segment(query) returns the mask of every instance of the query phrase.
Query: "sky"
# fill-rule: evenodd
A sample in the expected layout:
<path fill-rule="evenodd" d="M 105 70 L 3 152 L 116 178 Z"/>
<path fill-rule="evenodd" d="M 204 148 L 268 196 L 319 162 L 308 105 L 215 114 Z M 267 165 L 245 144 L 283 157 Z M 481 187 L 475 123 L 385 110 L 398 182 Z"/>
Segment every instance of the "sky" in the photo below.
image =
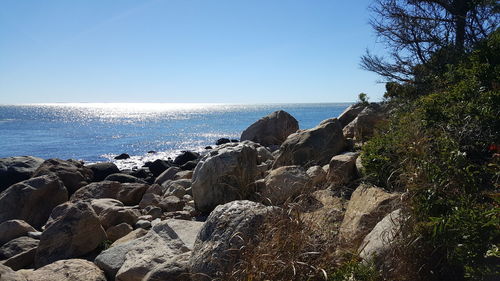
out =
<path fill-rule="evenodd" d="M 378 47 L 375 36 L 368 23 L 370 15 L 368 8 L 370 1 L 318 0 L 93 0 L 78 1 L 56 0 L 0 0 L 0 104 L 71 102 L 193 102 L 240 103 L 354 102 L 361 91 L 367 93 L 371 101 L 379 100 L 385 91 L 376 74 L 360 69 L 359 62 L 366 49 L 374 50 Z"/>

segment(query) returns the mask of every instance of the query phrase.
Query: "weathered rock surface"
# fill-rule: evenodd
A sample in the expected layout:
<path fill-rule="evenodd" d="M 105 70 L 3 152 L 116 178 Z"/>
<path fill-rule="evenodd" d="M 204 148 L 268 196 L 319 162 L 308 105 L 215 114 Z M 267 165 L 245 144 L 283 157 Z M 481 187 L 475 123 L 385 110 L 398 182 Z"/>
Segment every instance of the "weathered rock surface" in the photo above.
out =
<path fill-rule="evenodd" d="M 93 171 L 93 181 L 96 182 L 104 180 L 106 177 L 112 174 L 119 173 L 120 171 L 116 165 L 114 163 L 110 162 L 105 162 L 101 163 L 97 163 L 86 166 Z"/>
<path fill-rule="evenodd" d="M 325 182 L 327 173 L 325 171 L 321 166 L 317 165 L 318 166 L 313 166 L 308 169 L 307 170 L 306 172 L 310 179 L 313 186 L 320 186 L 324 184 Z"/>
<path fill-rule="evenodd" d="M 157 177 L 167 169 L 171 166 L 167 161 L 159 159 L 155 160 L 156 161 L 146 163 L 145 166 L 147 166 L 151 172 L 154 176 L 155 177 Z"/>
<path fill-rule="evenodd" d="M 161 185 L 165 182 L 169 180 L 172 180 L 176 174 L 177 173 L 181 171 L 181 169 L 177 167 L 170 167 L 162 173 L 156 178 L 155 183 Z"/>
<path fill-rule="evenodd" d="M 347 108 L 340 114 L 338 118 L 341 123 L 342 127 L 344 127 L 354 120 L 362 111 L 366 106 L 367 105 L 359 104 L 353 104 Z"/>
<path fill-rule="evenodd" d="M 299 128 L 298 121 L 288 113 L 282 110 L 278 110 L 260 119 L 244 130 L 241 136 L 241 141 L 249 140 L 264 146 L 281 145 L 289 135 L 296 132 Z"/>
<path fill-rule="evenodd" d="M 106 281 L 106 278 L 102 270 L 100 270 L 94 263 L 81 259 L 69 259 L 65 260 L 61 260 L 42 267 L 27 275 L 27 281 L 55 281 L 53 280 L 62 281 Z"/>
<path fill-rule="evenodd" d="M 361 243 L 363 239 L 383 217 L 396 208 L 399 202 L 400 194 L 396 193 L 391 194 L 386 192 L 380 188 L 364 184 L 361 184 L 353 193 L 349 202 L 347 208 L 343 221 L 340 228 L 339 235 L 340 243 L 346 247 L 353 249 L 357 249 Z"/>
<path fill-rule="evenodd" d="M 358 114 L 356 118 L 343 128 L 343 133 L 346 138 L 352 138 L 358 141 L 361 141 L 373 135 L 375 126 L 379 123 L 385 119 L 385 115 L 383 107 L 379 104 L 375 103 L 371 103 L 370 105 L 366 107 Z"/>
<path fill-rule="evenodd" d="M 115 241 L 111 246 L 112 247 L 122 244 L 141 237 L 147 234 L 148 232 L 147 230 L 140 228 L 139 228 L 132 231 L 131 232 Z"/>
<path fill-rule="evenodd" d="M 111 227 L 106 230 L 106 233 L 109 241 L 114 242 L 119 239 L 125 236 L 131 232 L 133 231 L 133 230 L 132 226 L 126 223 L 121 223 L 119 224 Z"/>
<path fill-rule="evenodd" d="M 189 272 L 188 263 L 190 256 L 190 252 L 187 252 L 180 255 L 174 260 L 168 262 L 157 266 L 144 277 L 143 281 L 161 281 L 165 280 L 178 281 L 191 281 L 191 277 Z"/>
<path fill-rule="evenodd" d="M 37 247 L 39 242 L 38 240 L 26 236 L 22 236 L 12 240 L 0 247 L 0 260 L 3 260 L 8 259 L 12 257 L 21 253 Z"/>
<path fill-rule="evenodd" d="M 190 250 L 192 250 L 197 236 L 204 224 L 203 222 L 174 219 L 167 219 L 165 222 L 176 234 L 184 243 Z"/>
<path fill-rule="evenodd" d="M 401 209 L 397 209 L 386 216 L 379 222 L 375 226 L 367 236 L 363 240 L 358 250 L 360 257 L 366 261 L 375 261 L 378 266 L 386 262 L 386 256 L 389 252 L 393 243 L 400 232 L 402 217 Z"/>
<path fill-rule="evenodd" d="M 101 182 L 92 183 L 83 187 L 76 192 L 71 197 L 71 201 L 75 201 L 87 199 L 112 198 L 120 201 L 126 205 L 137 205 L 141 200 L 143 195 L 149 186 L 147 184 L 135 183 L 122 183 L 110 181 L 103 181 Z"/>
<path fill-rule="evenodd" d="M 70 195 L 72 194 L 81 187 L 86 185 L 91 182 L 93 177 L 93 173 L 91 169 L 84 166 L 81 162 L 73 160 L 69 160 L 67 161 L 59 159 L 49 159 L 44 161 L 35 172 L 33 176 L 34 177 L 45 175 L 55 174 L 64 184 Z"/>
<path fill-rule="evenodd" d="M 102 199 L 92 199 L 91 204 L 98 217 L 103 228 L 106 229 L 119 224 L 124 223 L 131 225 L 134 225 L 137 221 L 140 215 L 139 211 L 130 207 L 125 207 L 122 202 L 115 199 L 106 198 Z"/>
<path fill-rule="evenodd" d="M 8 220 L 0 224 L 0 246 L 14 239 L 19 237 L 28 235 L 28 232 L 35 232 L 36 230 L 29 224 L 22 220 Z"/>
<path fill-rule="evenodd" d="M 116 173 L 114 174 L 109 175 L 103 180 L 108 181 L 114 181 L 122 183 L 146 183 L 145 181 L 134 176 L 128 174 L 120 173 Z"/>
<path fill-rule="evenodd" d="M 345 184 L 349 182 L 357 177 L 356 160 L 359 154 L 352 152 L 348 152 L 332 157 L 329 164 L 329 168 L 327 176 L 327 179 L 330 184 L 336 186 Z"/>
<path fill-rule="evenodd" d="M 102 252 L 95 260 L 96 264 L 105 272 L 109 279 L 113 279 L 125 281 L 141 280 L 152 271 L 156 270 L 158 266 L 177 262 L 180 255 L 190 251 L 179 238 L 175 232 L 170 228 L 166 222 L 162 222 L 157 224 L 144 236 L 110 248 Z"/>
<path fill-rule="evenodd" d="M 190 151 L 183 151 L 177 156 L 176 156 L 173 162 L 175 164 L 181 166 L 190 161 L 198 159 L 200 156 L 198 153 Z"/>
<path fill-rule="evenodd" d="M 227 251 L 230 249 L 238 249 L 246 243 L 250 242 L 266 218 L 270 216 L 276 208 L 272 207 L 267 207 L 262 204 L 245 200 L 240 200 L 227 203 L 216 207 L 209 216 L 196 239 L 190 260 L 190 268 L 193 280 L 210 280 L 217 277 L 221 273 L 226 271 L 237 261 L 238 255 L 238 251 Z"/>
<path fill-rule="evenodd" d="M 216 149 L 212 150 L 210 154 L 201 159 L 194 171 L 192 182 L 192 191 L 197 210 L 204 212 L 209 212 L 218 205 L 235 200 L 248 198 L 253 192 L 250 184 L 254 181 L 258 173 L 257 164 L 257 152 L 252 142 L 245 142 L 237 144 L 226 144 Z"/>
<path fill-rule="evenodd" d="M 0 192 L 6 189 L 13 184 L 29 179 L 34 173 L 37 168 L 42 164 L 44 160 L 40 158 L 36 157 L 28 156 L 19 156 L 17 157 L 0 158 Z"/>
<path fill-rule="evenodd" d="M 29 179 L 18 183 L 11 186 L 0 194 L 0 223 L 14 219 L 20 219 L 25 221 L 36 228 L 41 227 L 47 220 L 53 208 L 58 205 L 68 200 L 68 193 L 62 182 L 56 177 L 47 175 Z"/>
<path fill-rule="evenodd" d="M 96 249 L 106 238 L 106 234 L 100 223 L 99 219 L 89 202 L 83 201 L 73 203 L 68 202 L 55 208 L 51 214 L 51 218 L 45 227 L 46 227 L 42 234 L 35 258 L 35 265 L 37 268 L 51 263 L 58 260 L 79 257 L 89 253 Z"/>
<path fill-rule="evenodd" d="M 335 236 L 337 233 L 343 218 L 345 210 L 344 208 L 346 204 L 344 199 L 337 197 L 333 191 L 326 189 L 324 190 L 319 190 L 312 193 L 311 195 L 314 200 L 309 207 L 302 215 L 305 220 L 309 221 L 312 226 L 320 230 L 318 233 L 326 234 L 330 236 Z"/>
<path fill-rule="evenodd" d="M 26 281 L 26 278 L 22 275 L 17 273 L 9 267 L 2 264 L 0 264 L 0 281 Z"/>
<path fill-rule="evenodd" d="M 273 166 L 275 168 L 282 166 L 293 165 L 298 165 L 308 167 L 315 165 L 325 165 L 333 156 L 338 154 L 344 150 L 345 146 L 345 140 L 342 131 L 342 127 L 339 120 L 335 119 L 325 120 L 314 128 L 306 130 L 301 130 L 289 136 L 281 146 Z"/>
<path fill-rule="evenodd" d="M 273 205 L 278 205 L 284 203 L 285 201 L 311 189 L 311 180 L 304 169 L 299 166 L 284 166 L 271 171 L 268 176 L 264 179 L 265 187 L 264 189 L 260 190 L 260 194 L 262 202 Z"/>

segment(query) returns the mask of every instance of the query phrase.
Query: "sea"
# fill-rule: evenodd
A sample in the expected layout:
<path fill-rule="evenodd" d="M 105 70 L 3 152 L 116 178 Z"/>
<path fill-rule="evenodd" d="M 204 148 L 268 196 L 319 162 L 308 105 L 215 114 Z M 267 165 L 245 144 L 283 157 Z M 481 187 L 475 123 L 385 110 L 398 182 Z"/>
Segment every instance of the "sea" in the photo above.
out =
<path fill-rule="evenodd" d="M 323 120 L 337 116 L 351 104 L 346 103 L 274 104 L 244 104 L 170 103 L 54 103 L 48 104 L 0 105 L 0 158 L 14 156 L 30 155 L 45 158 L 75 159 L 90 163 L 112 161 L 122 169 L 130 169 L 139 167 L 147 161 L 172 158 L 183 150 L 202 152 L 206 146 L 213 146 L 218 138 L 239 139 L 243 130 L 259 119 L 277 110 L 285 110 L 298 120 L 300 129 L 313 128 Z M 132 158 L 124 160 L 115 160 L 114 157 L 122 153 L 128 153 Z"/>

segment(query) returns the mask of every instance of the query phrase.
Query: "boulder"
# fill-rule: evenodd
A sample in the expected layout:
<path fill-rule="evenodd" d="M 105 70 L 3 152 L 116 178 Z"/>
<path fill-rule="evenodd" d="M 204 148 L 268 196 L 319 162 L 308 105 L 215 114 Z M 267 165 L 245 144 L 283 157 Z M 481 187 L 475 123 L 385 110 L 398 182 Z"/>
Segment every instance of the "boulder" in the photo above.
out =
<path fill-rule="evenodd" d="M 195 152 L 189 151 L 183 151 L 177 156 L 176 156 L 173 162 L 175 164 L 179 166 L 181 166 L 190 161 L 198 159 L 200 156 L 200 154 Z"/>
<path fill-rule="evenodd" d="M 122 173 L 117 173 L 109 175 L 103 180 L 108 181 L 114 181 L 122 183 L 141 183 L 145 184 L 146 183 L 145 181 L 134 176 Z"/>
<path fill-rule="evenodd" d="M 20 219 L 25 221 L 36 228 L 41 227 L 47 220 L 53 208 L 58 205 L 68 200 L 68 193 L 62 182 L 56 177 L 52 175 L 46 175 L 29 179 L 18 183 L 11 186 L 0 194 L 0 223 L 14 219 Z"/>
<path fill-rule="evenodd" d="M 375 226 L 367 236 L 363 240 L 358 250 L 360 258 L 367 262 L 375 261 L 375 262 L 378 267 L 387 262 L 387 257 L 390 253 L 391 247 L 400 233 L 401 227 L 401 223 L 403 219 L 401 209 L 397 209 L 386 216 L 379 222 Z"/>
<path fill-rule="evenodd" d="M 142 228 L 138 228 L 130 232 L 124 236 L 116 240 L 110 247 L 113 247 L 118 245 L 123 244 L 130 241 L 141 237 L 147 234 L 148 232 L 148 231 Z"/>
<path fill-rule="evenodd" d="M 139 211 L 131 208 L 123 206 L 123 203 L 115 199 L 106 198 L 104 199 L 93 199 L 91 202 L 92 207 L 96 213 L 98 217 L 103 228 L 107 229 L 111 227 L 122 223 L 126 223 L 130 225 L 134 225 L 137 221 L 140 215 Z"/>
<path fill-rule="evenodd" d="M 16 272 L 9 267 L 2 264 L 0 264 L 0 281 L 26 281 L 26 278 L 22 275 Z"/>
<path fill-rule="evenodd" d="M 230 251 L 230 249 L 239 249 L 247 243 L 251 243 L 260 227 L 264 222 L 276 209 L 273 207 L 267 207 L 259 203 L 245 200 L 234 201 L 218 206 L 211 212 L 196 239 L 190 260 L 190 268 L 193 280 L 211 280 L 220 276 L 221 273 L 227 272 L 233 264 L 237 262 L 239 257 L 239 251 Z"/>
<path fill-rule="evenodd" d="M 346 184 L 357 177 L 356 160 L 360 153 L 348 152 L 332 157 L 329 164 L 329 168 L 327 176 L 327 179 L 330 184 L 334 186 L 337 186 Z"/>
<path fill-rule="evenodd" d="M 128 234 L 133 231 L 133 230 L 132 226 L 126 223 L 121 223 L 119 224 L 111 227 L 106 230 L 106 233 L 109 241 L 114 242 L 119 239 L 122 238 Z"/>
<path fill-rule="evenodd" d="M 122 160 L 129 159 L 130 157 L 130 155 L 126 153 L 123 153 L 113 158 L 116 160 Z"/>
<path fill-rule="evenodd" d="M 258 173 L 257 164 L 257 152 L 251 142 L 244 142 L 236 144 L 229 144 L 223 145 L 213 150 L 200 161 L 194 171 L 192 182 L 192 191 L 197 210 L 204 212 L 209 212 L 218 205 L 235 200 L 245 199 L 252 195 L 253 191 L 250 184 L 254 181 Z"/>
<path fill-rule="evenodd" d="M 181 171 L 181 169 L 177 167 L 170 167 L 162 173 L 156 178 L 155 183 L 160 185 L 167 181 L 168 180 L 172 180 L 177 173 Z"/>
<path fill-rule="evenodd" d="M 189 273 L 188 263 L 190 256 L 190 252 L 179 255 L 175 260 L 174 260 L 161 264 L 157 266 L 144 277 L 143 281 L 159 281 L 163 280 L 180 281 L 191 281 L 191 277 Z"/>
<path fill-rule="evenodd" d="M 323 235 L 328 239 L 337 235 L 341 223 L 344 215 L 346 203 L 344 199 L 336 196 L 334 192 L 328 189 L 314 191 L 311 195 L 312 202 L 305 209 L 301 217 L 308 222 L 310 226 L 317 229 L 316 233 Z"/>
<path fill-rule="evenodd" d="M 203 222 L 174 219 L 168 219 L 164 221 L 176 234 L 190 250 L 192 250 L 197 236 L 204 224 Z"/>
<path fill-rule="evenodd" d="M 12 240 L 0 247 L 0 260 L 3 260 L 8 259 L 12 257 L 21 253 L 37 247 L 39 242 L 38 240 L 26 236 L 22 236 Z"/>
<path fill-rule="evenodd" d="M 106 281 L 106 278 L 102 270 L 99 269 L 96 265 L 89 261 L 80 259 L 68 259 L 66 260 L 61 260 L 39 268 L 27 275 L 27 281 L 55 281 L 53 280 L 62 281 Z"/>
<path fill-rule="evenodd" d="M 0 192 L 6 189 L 13 184 L 26 180 L 31 178 L 37 168 L 42 164 L 44 160 L 40 158 L 29 156 L 20 156 L 16 157 L 0 158 Z"/>
<path fill-rule="evenodd" d="M 231 141 L 230 139 L 226 138 L 221 138 L 217 140 L 215 144 L 218 145 L 222 145 L 228 143 L 232 142 Z"/>
<path fill-rule="evenodd" d="M 28 249 L 13 256 L 2 262 L 4 265 L 8 266 L 14 270 L 20 270 L 24 268 L 29 268 L 33 267 L 36 252 L 37 248 L 36 247 L 34 248 Z"/>
<path fill-rule="evenodd" d="M 194 169 L 196 165 L 191 169 L 187 170 L 183 170 L 177 173 L 176 174 L 173 179 L 176 180 L 183 179 L 187 179 L 191 180 L 193 173 L 192 169 Z M 181 168 L 182 170 L 182 167 Z"/>
<path fill-rule="evenodd" d="M 298 121 L 288 113 L 282 110 L 278 110 L 260 119 L 244 130 L 241 136 L 241 141 L 248 140 L 258 143 L 264 146 L 281 145 L 287 138 L 291 134 L 296 132 L 299 128 Z"/>
<path fill-rule="evenodd" d="M 168 161 L 158 159 L 152 162 L 148 162 L 144 165 L 149 168 L 150 172 L 155 176 L 153 177 L 157 177 L 167 169 L 171 166 Z"/>
<path fill-rule="evenodd" d="M 8 220 L 0 224 L 0 246 L 14 239 L 19 237 L 28 235 L 29 232 L 35 232 L 36 230 L 29 224 L 22 220 Z"/>
<path fill-rule="evenodd" d="M 186 203 L 179 198 L 179 197 L 172 195 L 168 196 L 164 196 L 158 204 L 158 205 L 163 211 L 168 212 L 178 211 L 182 210 L 185 204 Z"/>
<path fill-rule="evenodd" d="M 191 180 L 183 179 L 180 180 L 170 181 L 165 182 L 162 186 L 163 187 L 165 191 L 164 195 L 173 195 L 178 197 L 181 198 L 186 194 L 186 189 L 188 189 L 191 185 Z"/>
<path fill-rule="evenodd" d="M 137 205 L 141 201 L 142 197 L 149 186 L 145 184 L 137 183 L 122 183 L 110 181 L 104 181 L 100 182 L 92 183 L 83 187 L 71 196 L 71 201 L 77 201 L 87 199 L 112 198 L 120 201 L 126 205 Z"/>
<path fill-rule="evenodd" d="M 388 193 L 379 188 L 365 184 L 360 184 L 356 189 L 352 195 L 347 207 L 346 212 L 339 231 L 339 238 L 341 245 L 350 249 L 357 249 L 364 238 L 382 218 L 397 207 L 401 195 L 397 193 Z"/>
<path fill-rule="evenodd" d="M 304 169 L 299 166 L 284 166 L 273 170 L 264 178 L 265 188 L 260 191 L 261 200 L 272 205 L 279 205 L 290 199 L 302 193 L 309 192 L 312 186 L 311 184 L 311 180 Z"/>
<path fill-rule="evenodd" d="M 77 190 L 81 187 L 86 185 L 91 182 L 93 177 L 93 173 L 91 169 L 84 166 L 81 162 L 73 160 L 49 159 L 44 161 L 34 173 L 33 177 L 36 177 L 44 175 L 55 174 L 61 180 L 68 191 L 69 195 L 73 194 Z"/>
<path fill-rule="evenodd" d="M 347 108 L 340 114 L 338 118 L 342 126 L 343 127 L 344 127 L 354 120 L 362 111 L 366 106 L 366 105 L 359 103 L 351 105 Z"/>
<path fill-rule="evenodd" d="M 327 174 L 325 171 L 321 166 L 317 165 L 318 166 L 313 166 L 308 169 L 307 170 L 306 172 L 310 179 L 313 186 L 320 186 L 324 184 L 326 180 L 326 176 Z"/>
<path fill-rule="evenodd" d="M 106 239 L 106 234 L 100 223 L 99 219 L 89 202 L 84 201 L 74 202 L 69 202 L 65 203 L 55 208 L 51 214 L 51 218 L 42 234 L 35 258 L 35 265 L 37 268 L 51 263 L 58 260 L 70 258 L 80 257 L 93 251 Z"/>
<path fill-rule="evenodd" d="M 281 166 L 298 165 L 308 167 L 315 165 L 326 165 L 330 159 L 344 150 L 345 146 L 345 140 L 342 132 L 342 128 L 339 120 L 335 119 L 329 119 L 323 121 L 317 126 L 311 129 L 305 130 L 301 130 L 289 136 L 283 143 L 280 148 L 273 166 L 274 169 Z"/>
<path fill-rule="evenodd" d="M 193 170 L 196 166 L 198 162 L 199 161 L 189 161 L 187 162 L 180 167 L 182 171 L 183 170 L 186 171 L 190 170 L 189 171 Z"/>
<path fill-rule="evenodd" d="M 93 171 L 93 181 L 96 182 L 104 180 L 106 177 L 112 174 L 119 173 L 120 171 L 116 165 L 114 163 L 110 162 L 104 162 L 100 163 L 97 163 L 89 165 L 86 166 Z"/>
<path fill-rule="evenodd" d="M 170 228 L 166 222 L 161 222 L 157 224 L 144 236 L 110 248 L 104 251 L 96 257 L 95 262 L 106 274 L 109 280 L 113 280 L 130 281 L 135 280 L 140 281 L 145 279 L 143 278 L 159 266 L 177 262 L 179 257 L 184 253 L 188 253 L 189 249 L 184 244 L 178 237 L 176 233 Z"/>
<path fill-rule="evenodd" d="M 367 138 L 372 136 L 374 132 L 376 125 L 385 120 L 385 115 L 384 110 L 382 106 L 376 103 L 372 103 L 361 111 L 356 118 L 343 128 L 343 133 L 346 138 L 352 138 L 357 141 L 363 141 Z"/>

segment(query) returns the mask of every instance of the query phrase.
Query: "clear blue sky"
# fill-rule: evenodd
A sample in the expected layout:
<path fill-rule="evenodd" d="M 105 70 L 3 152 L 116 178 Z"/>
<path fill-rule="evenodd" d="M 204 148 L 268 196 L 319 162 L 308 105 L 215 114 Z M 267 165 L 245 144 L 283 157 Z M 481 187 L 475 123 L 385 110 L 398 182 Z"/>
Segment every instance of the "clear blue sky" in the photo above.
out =
<path fill-rule="evenodd" d="M 376 75 L 360 69 L 359 59 L 366 48 L 376 48 L 375 39 L 368 22 L 370 1 L 318 0 L 93 0 L 78 1 L 57 0 L 1 0 L 0 5 L 0 104 L 51 102 L 207 102 L 240 103 L 309 102 L 346 102 L 356 100 L 358 93 L 366 92 L 374 102 L 384 94 L 384 84 L 378 84 Z"/>

